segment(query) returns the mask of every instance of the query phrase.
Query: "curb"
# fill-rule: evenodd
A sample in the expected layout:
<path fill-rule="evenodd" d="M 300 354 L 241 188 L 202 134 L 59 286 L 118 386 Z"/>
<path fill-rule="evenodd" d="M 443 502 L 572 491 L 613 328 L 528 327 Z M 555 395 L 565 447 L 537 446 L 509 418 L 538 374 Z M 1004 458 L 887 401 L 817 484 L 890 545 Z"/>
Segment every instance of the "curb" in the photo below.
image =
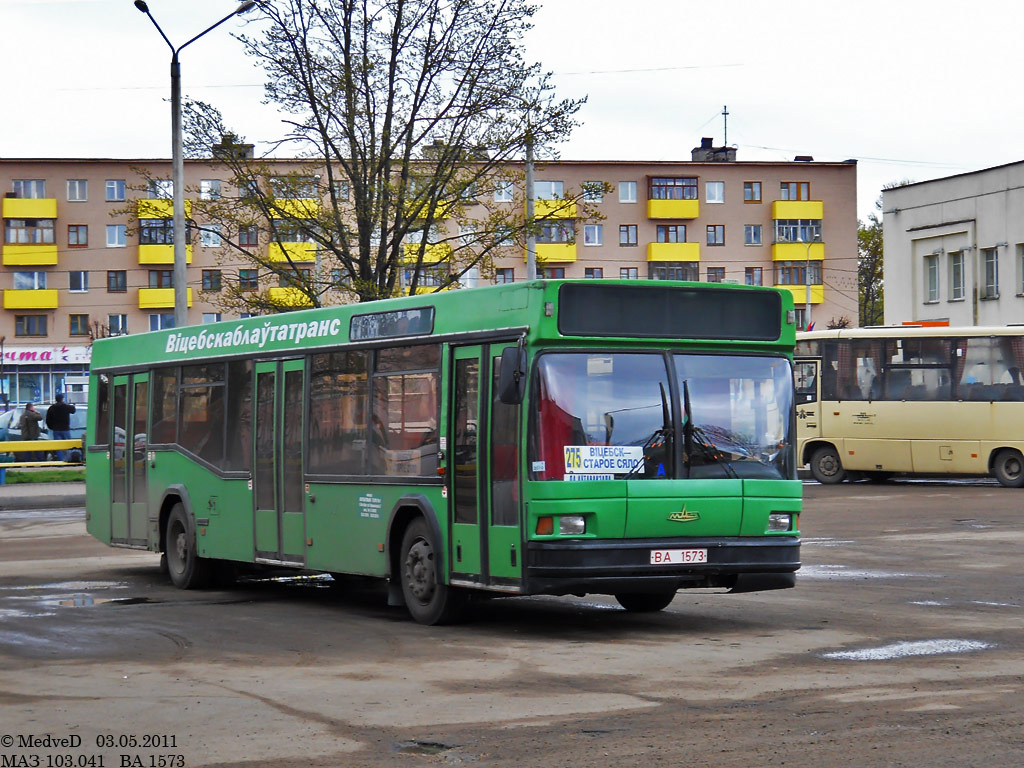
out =
<path fill-rule="evenodd" d="M 84 508 L 86 504 L 86 495 L 83 483 L 58 484 L 72 486 L 55 493 L 54 484 L 47 484 L 43 487 L 33 487 L 33 484 L 4 485 L 0 487 L 0 510 Z"/>

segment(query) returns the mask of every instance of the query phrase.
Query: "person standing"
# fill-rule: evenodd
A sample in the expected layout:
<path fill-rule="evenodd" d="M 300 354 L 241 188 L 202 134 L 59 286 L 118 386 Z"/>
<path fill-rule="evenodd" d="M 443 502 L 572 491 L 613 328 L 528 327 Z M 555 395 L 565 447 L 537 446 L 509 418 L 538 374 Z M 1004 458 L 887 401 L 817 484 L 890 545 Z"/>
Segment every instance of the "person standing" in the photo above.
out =
<path fill-rule="evenodd" d="M 51 433 L 52 439 L 66 440 L 72 438 L 70 427 L 70 415 L 76 411 L 76 406 L 65 403 L 63 394 L 57 394 L 55 398 L 56 402 L 47 410 L 46 419 L 46 424 Z M 58 461 L 67 461 L 68 450 L 58 450 L 57 455 Z"/>
<path fill-rule="evenodd" d="M 32 402 L 27 403 L 18 423 L 18 427 L 21 432 L 21 439 L 25 441 L 37 440 L 41 433 L 41 424 L 42 416 L 34 407 Z M 25 454 L 28 461 L 37 461 L 41 460 L 38 451 L 30 451 Z"/>

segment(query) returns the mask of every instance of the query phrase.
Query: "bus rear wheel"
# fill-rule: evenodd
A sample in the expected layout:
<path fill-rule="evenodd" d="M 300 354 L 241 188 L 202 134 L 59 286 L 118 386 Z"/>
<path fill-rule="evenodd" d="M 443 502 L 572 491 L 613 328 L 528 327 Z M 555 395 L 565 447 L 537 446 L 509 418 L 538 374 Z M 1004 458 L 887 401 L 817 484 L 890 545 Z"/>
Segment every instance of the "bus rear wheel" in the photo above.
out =
<path fill-rule="evenodd" d="M 993 469 L 996 478 L 1001 485 L 1015 488 L 1024 486 L 1024 458 L 1019 451 L 1012 449 L 1006 449 L 999 452 L 995 458 Z"/>
<path fill-rule="evenodd" d="M 823 446 L 818 448 L 813 452 L 810 463 L 810 471 L 815 480 L 822 484 L 837 484 L 846 479 L 847 471 L 843 469 L 839 455 L 835 448 L 831 446 Z"/>
<path fill-rule="evenodd" d="M 458 590 L 440 582 L 437 577 L 437 559 L 439 551 L 423 518 L 417 518 L 408 527 L 403 536 L 401 548 L 400 573 L 402 592 L 408 610 L 413 619 L 421 624 L 432 625 L 451 623 L 459 617 L 465 601 L 463 594 Z"/>
<path fill-rule="evenodd" d="M 626 593 L 616 594 L 615 598 L 626 611 L 633 612 L 657 612 L 662 610 L 670 604 L 676 595 L 676 591 L 667 592 L 639 593 Z"/>
<path fill-rule="evenodd" d="M 198 556 L 194 531 L 190 525 L 188 516 L 181 502 L 174 504 L 167 521 L 165 538 L 166 548 L 165 557 L 168 574 L 173 585 L 181 589 L 194 589 L 208 586 L 212 573 L 212 562 Z"/>

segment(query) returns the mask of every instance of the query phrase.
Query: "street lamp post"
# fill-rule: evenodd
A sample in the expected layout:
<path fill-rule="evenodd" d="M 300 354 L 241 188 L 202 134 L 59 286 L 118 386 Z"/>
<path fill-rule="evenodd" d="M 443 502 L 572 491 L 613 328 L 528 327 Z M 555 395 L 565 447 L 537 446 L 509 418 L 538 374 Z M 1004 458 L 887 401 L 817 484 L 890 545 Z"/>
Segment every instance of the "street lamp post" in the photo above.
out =
<path fill-rule="evenodd" d="M 179 53 L 186 47 L 236 15 L 246 12 L 256 5 L 255 0 L 244 1 L 230 14 L 181 45 L 176 49 L 151 14 L 145 0 L 134 0 L 134 6 L 147 15 L 172 51 L 171 70 L 172 134 L 173 234 L 174 320 L 175 327 L 185 327 L 188 323 L 186 251 L 185 232 L 184 178 L 182 135 L 182 115 Z"/>

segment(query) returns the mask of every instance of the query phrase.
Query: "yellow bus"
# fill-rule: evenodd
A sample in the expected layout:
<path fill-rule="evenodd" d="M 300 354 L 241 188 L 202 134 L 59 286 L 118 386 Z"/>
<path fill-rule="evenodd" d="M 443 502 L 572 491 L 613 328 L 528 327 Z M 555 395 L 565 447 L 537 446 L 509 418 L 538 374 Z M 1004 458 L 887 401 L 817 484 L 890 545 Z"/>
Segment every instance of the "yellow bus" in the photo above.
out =
<path fill-rule="evenodd" d="M 881 481 L 896 473 L 976 475 L 993 475 L 1005 487 L 1024 487 L 1024 327 L 1002 327 L 895 327 L 818 331 L 798 334 L 795 357 L 798 463 L 809 466 L 813 478 L 829 485 L 862 476 Z"/>

